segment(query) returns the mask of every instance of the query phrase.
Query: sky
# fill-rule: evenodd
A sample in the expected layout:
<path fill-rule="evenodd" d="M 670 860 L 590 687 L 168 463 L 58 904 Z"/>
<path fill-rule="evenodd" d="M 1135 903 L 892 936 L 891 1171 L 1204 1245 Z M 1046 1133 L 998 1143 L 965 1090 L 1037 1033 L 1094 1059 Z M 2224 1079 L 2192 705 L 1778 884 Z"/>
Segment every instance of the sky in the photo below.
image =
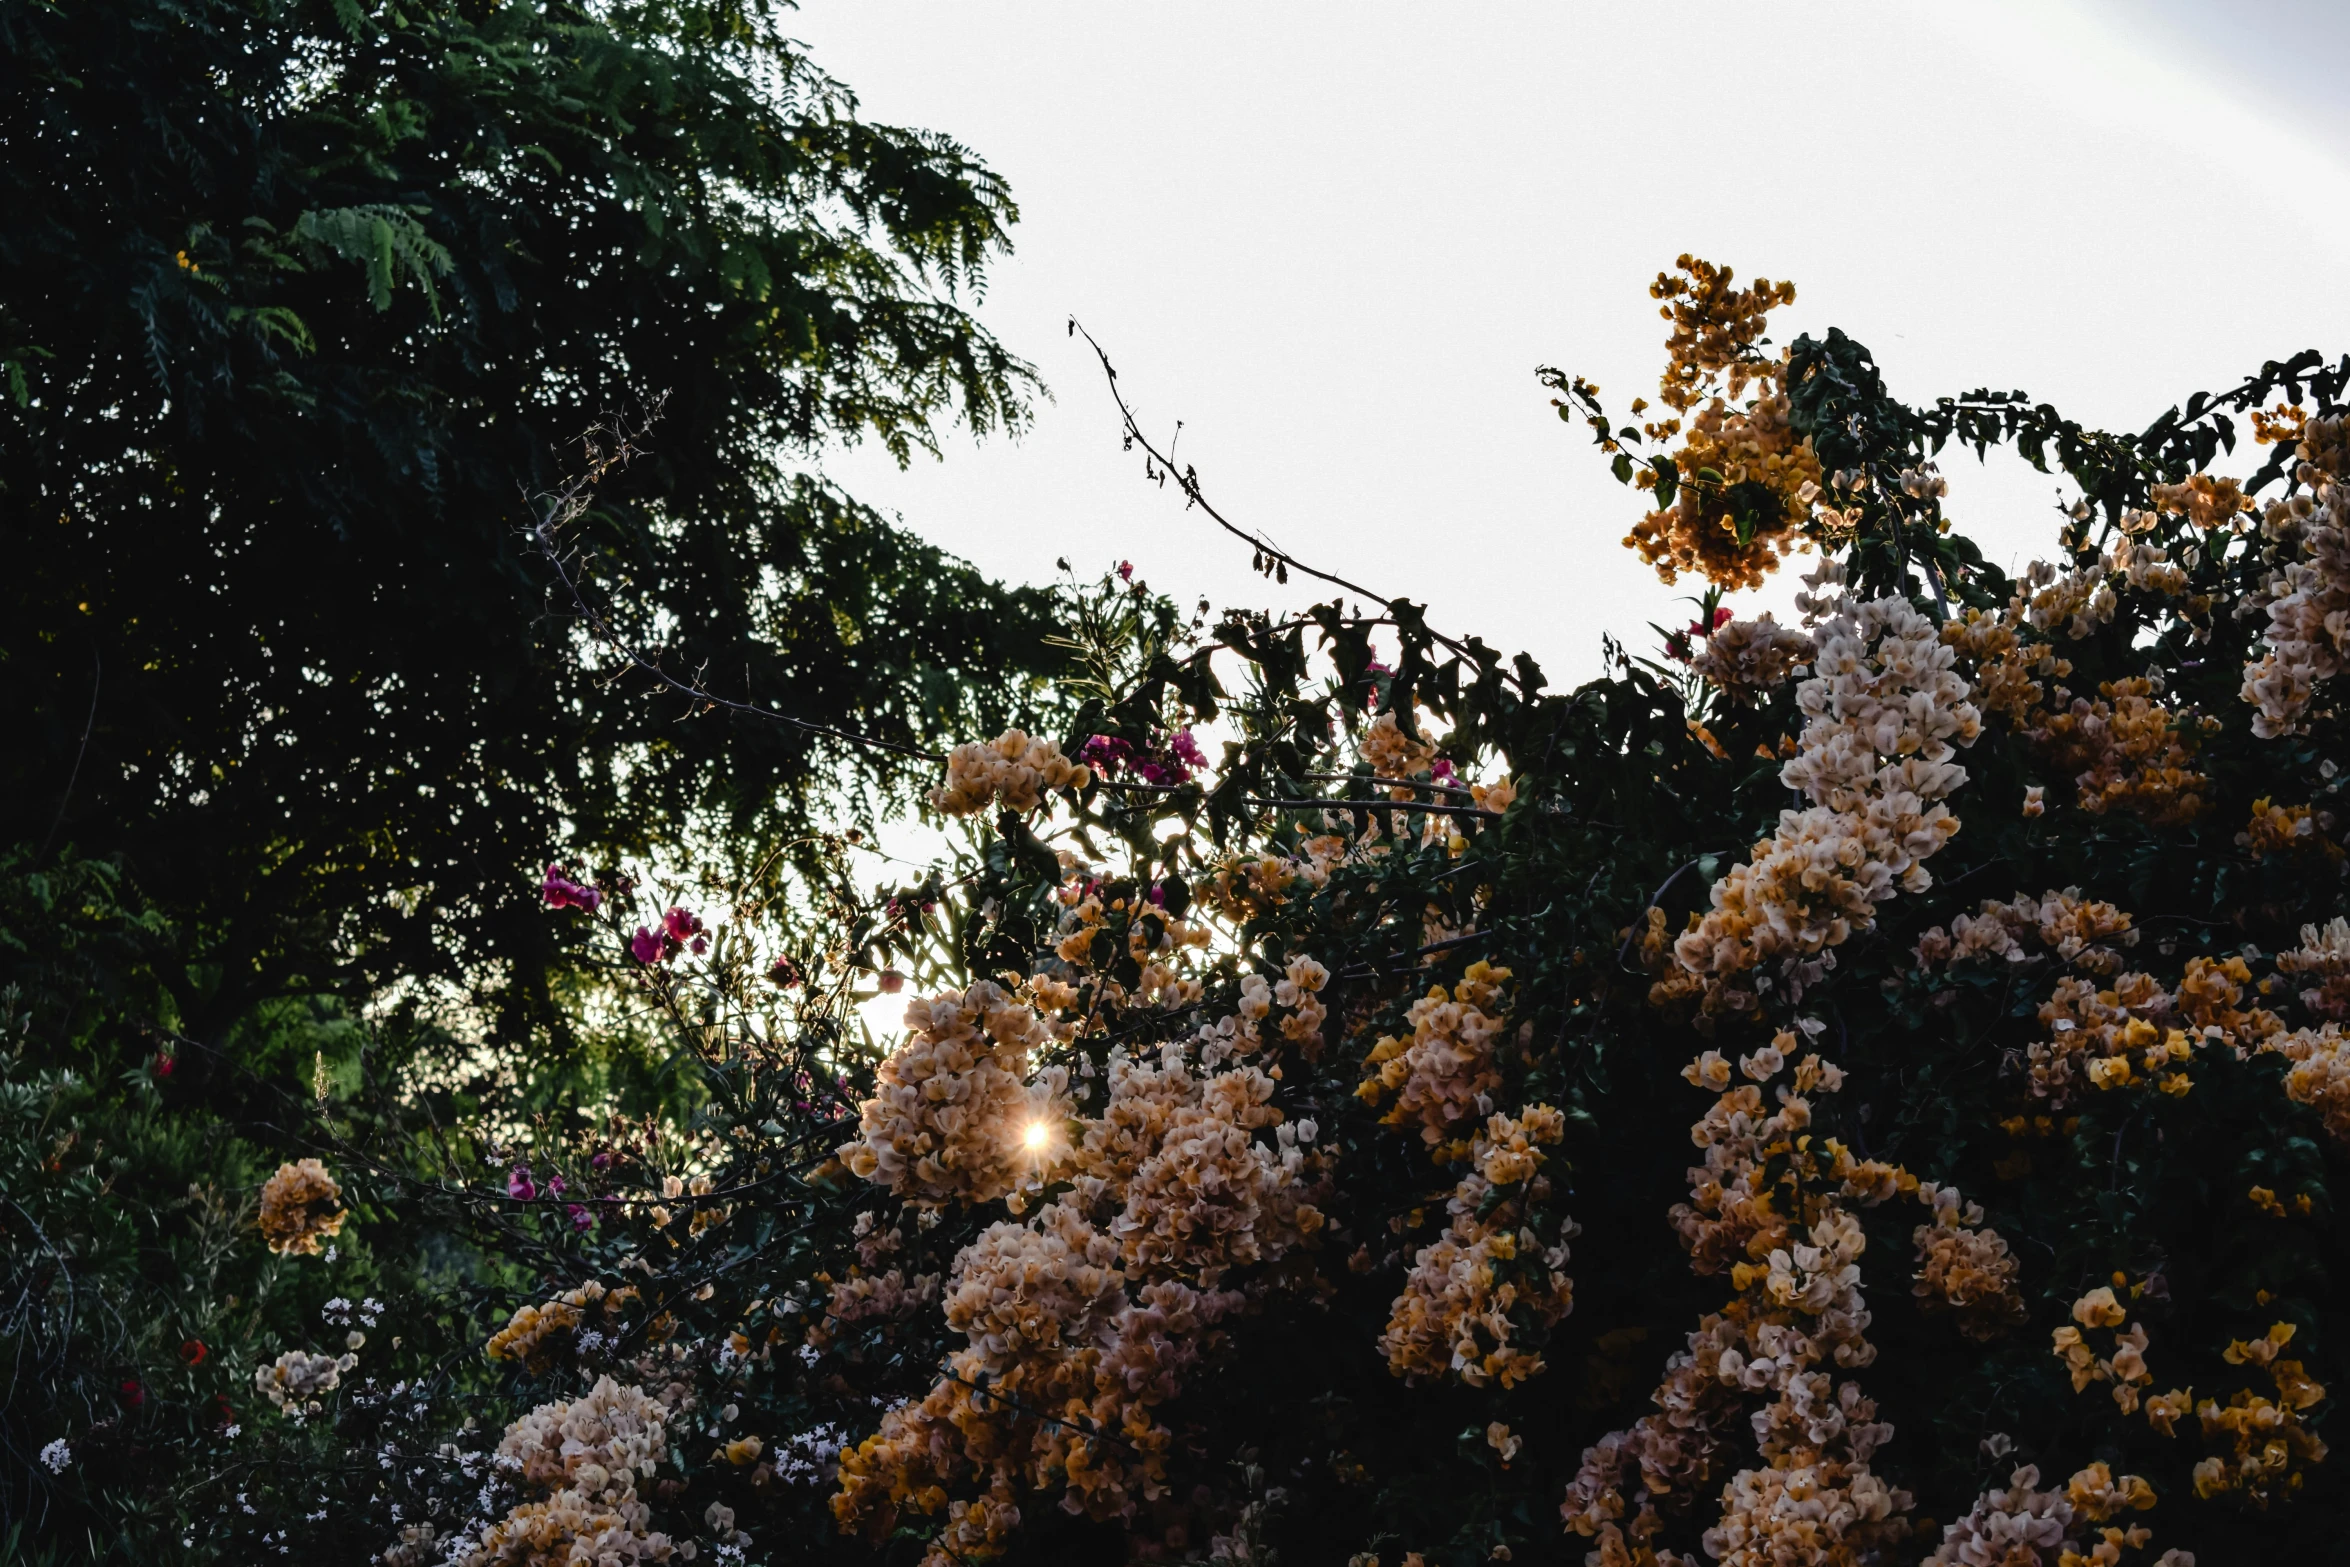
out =
<path fill-rule="evenodd" d="M 1253 576 L 1246 551 L 1144 477 L 1072 316 L 1102 341 L 1149 430 L 1172 440 L 1220 509 L 1303 559 L 1429 606 L 1436 626 L 1535 654 L 1558 685 L 1599 674 L 1602 631 L 1652 650 L 1651 622 L 1686 622 L 1693 582 L 1667 589 L 1619 542 L 1641 509 L 1534 380 L 1540 363 L 1590 376 L 1617 408 L 1655 387 L 1665 331 L 1645 286 L 1683 250 L 1799 286 L 1774 336 L 1839 325 L 1872 348 L 1896 396 L 2019 387 L 2087 422 L 2138 429 L 2185 396 L 2305 347 L 2350 348 L 2350 94 L 2333 64 L 2350 52 L 2350 9 L 2290 0 L 2066 0 L 1782 5 L 1066 3 L 1061 0 L 804 0 L 792 28 L 877 119 L 949 132 L 1008 178 L 1023 215 L 977 309 L 1051 389 L 1023 436 L 949 437 L 944 457 L 900 471 L 872 448 L 830 453 L 825 464 L 849 489 L 994 575 L 1041 582 L 1063 556 L 1087 576 L 1122 560 L 1178 600 L 1295 609 L 1317 595 Z M 2032 560 L 2052 536 L 2057 483 L 2014 460 L 1969 456 L 1947 460 L 1949 514 L 2005 565 Z M 1784 577 L 1732 603 L 1783 610 L 1794 585 Z"/>

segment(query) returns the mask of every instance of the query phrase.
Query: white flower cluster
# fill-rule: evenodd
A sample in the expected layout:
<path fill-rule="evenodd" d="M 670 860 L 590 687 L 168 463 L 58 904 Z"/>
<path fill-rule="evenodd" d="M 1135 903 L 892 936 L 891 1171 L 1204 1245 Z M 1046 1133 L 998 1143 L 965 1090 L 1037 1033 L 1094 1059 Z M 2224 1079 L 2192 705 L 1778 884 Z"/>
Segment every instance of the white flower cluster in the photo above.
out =
<path fill-rule="evenodd" d="M 1768 612 L 1755 621 L 1730 620 L 1712 630 L 1691 654 L 1691 669 L 1735 703 L 1750 706 L 1809 664 L 1817 651 L 1813 638 L 1798 629 L 1780 626 Z"/>
<path fill-rule="evenodd" d="M 311 1406 L 320 1395 L 338 1388 L 342 1375 L 357 1365 L 356 1355 L 347 1353 L 339 1358 L 296 1350 L 283 1353 L 274 1362 L 256 1369 L 254 1387 L 276 1408 Z"/>
<path fill-rule="evenodd" d="M 1282 1040 L 1298 1046 L 1310 1060 L 1317 1058 L 1323 1044 L 1322 1027 L 1328 1012 L 1319 995 L 1328 984 L 1329 970 L 1317 960 L 1303 955 L 1290 959 L 1278 981 L 1255 972 L 1242 976 L 1235 1012 L 1202 1027 L 1195 1039 L 1201 1065 L 1212 1069 L 1229 1058 L 1254 1054 L 1268 1044 L 1267 1025 L 1276 1005 L 1285 1010 L 1274 1024 Z"/>
<path fill-rule="evenodd" d="M 1956 915 L 1948 929 L 1933 926 L 1921 936 L 1914 953 L 1921 969 L 1961 962 L 2004 961 L 2021 965 L 2051 954 L 2070 967 L 2089 974 L 2118 973 L 2123 961 L 2120 948 L 2135 946 L 2140 938 L 2129 914 L 2106 902 L 2082 899 L 2079 887 L 2051 891 L 2037 899 L 2022 893 L 2011 901 L 1985 900 L 1975 914 Z"/>
<path fill-rule="evenodd" d="M 930 804 L 946 816 L 974 815 L 998 804 L 1004 809 L 1024 814 L 1038 807 L 1047 791 L 1055 789 L 1083 790 L 1093 781 L 1090 767 L 1068 760 L 1053 742 L 1033 738 L 1014 728 L 991 742 L 968 742 L 949 754 L 946 781 L 930 793 Z"/>
<path fill-rule="evenodd" d="M 1980 734 L 1980 716 L 1939 632 L 1904 600 L 1889 595 L 1862 605 L 1841 589 L 1841 568 L 1829 562 L 1807 579 L 1817 591 L 1799 600 L 1819 619 L 1814 674 L 1797 689 L 1807 723 L 1781 780 L 1814 802 L 1807 810 L 1783 812 L 1777 833 L 1712 888 L 1712 910 L 1672 944 L 1673 969 L 1654 988 L 1658 1002 L 1695 995 L 1705 1015 L 1756 1010 L 1761 992 L 1782 981 L 1792 1000 L 1835 963 L 1832 948 L 1874 924 L 1875 908 L 1901 890 L 1922 893 L 1932 882 L 1923 864 L 1957 832 L 1959 823 L 1940 802 L 1963 784 L 1968 774 L 1952 758 Z M 1757 971 L 1776 963 L 1780 978 Z"/>
<path fill-rule="evenodd" d="M 2286 1073 L 2284 1086 L 2289 1099 L 2319 1111 L 2330 1134 L 2339 1144 L 2350 1148 L 2350 1040 L 2336 1022 L 2328 1021 L 2314 1029 L 2303 1029 L 2262 1042 L 2260 1050 L 2284 1055 L 2293 1063 Z"/>
<path fill-rule="evenodd" d="M 634 1489 L 667 1457 L 666 1408 L 638 1387 L 620 1385 L 606 1375 L 582 1399 L 541 1405 L 509 1427 L 497 1451 L 501 1465 L 518 1471 L 524 1483 L 548 1492 L 545 1499 L 520 1503 L 476 1542 L 460 1541 L 450 1557 L 460 1567 L 571 1567 L 576 1564 L 617 1567 L 668 1560 L 678 1552 L 667 1535 L 649 1529 L 650 1512 Z"/>
<path fill-rule="evenodd" d="M 2262 738 L 2277 738 L 2305 730 L 2316 684 L 2340 673 L 2350 658 L 2350 489 L 2329 480 L 2314 495 L 2298 494 L 2269 508 L 2262 526 L 2281 561 L 2246 607 L 2267 611 L 2266 652 L 2246 666 L 2240 695 L 2256 708 L 2253 731 Z"/>
<path fill-rule="evenodd" d="M 2294 976 L 2300 1002 L 2318 1017 L 2335 1021 L 2350 1020 L 2350 920 L 2338 916 L 2323 927 L 2305 925 L 2301 932 L 2301 947 L 2278 953 L 2275 963 L 2280 973 Z"/>
<path fill-rule="evenodd" d="M 2024 1320 L 2027 1310 L 2020 1288 L 2020 1266 L 2005 1239 L 1986 1225 L 1982 1206 L 1964 1202 L 1956 1188 L 1923 1181 L 1916 1194 L 1931 1210 L 1933 1220 L 1912 1232 L 1919 1263 L 1912 1292 L 1928 1312 L 1949 1312 L 1963 1335 L 1978 1342 L 1993 1338 Z"/>
<path fill-rule="evenodd" d="M 909 1037 L 879 1068 L 875 1097 L 862 1105 L 859 1139 L 842 1146 L 838 1154 L 850 1171 L 922 1206 L 994 1200 L 1014 1190 L 1036 1162 L 1026 1140 L 1026 1127 L 1059 1120 L 1054 1104 L 1062 1078 L 1056 1069 L 1033 1088 L 1027 1082 L 1031 1052 L 1049 1041 L 1050 1034 L 1035 1010 L 984 979 L 959 993 L 952 991 L 910 1002 L 904 1015 Z"/>
<path fill-rule="evenodd" d="M 2149 1509 L 2157 1501 L 2151 1487 L 2139 1475 L 2114 1475 L 2107 1464 L 2096 1461 L 2071 1477 L 2062 1493 L 2039 1490 L 2039 1468 L 2029 1465 L 2013 1470 L 2008 1489 L 1994 1488 L 1979 1496 L 1969 1512 L 1945 1528 L 1943 1542 L 1921 1567 L 2057 1567 L 2061 1564 L 2104 1564 L 2121 1562 L 2125 1549 L 2146 1550 L 2153 1536 L 2146 1527 L 2109 1525 L 2118 1514 Z M 2193 1553 L 2173 1548 L 2151 1562 L 2150 1567 L 2196 1567 Z"/>
<path fill-rule="evenodd" d="M 2109 582 L 2110 563 L 2101 559 L 2095 566 L 2061 570 L 2048 562 L 2036 561 L 2026 568 L 2018 582 L 2015 600 L 2025 622 L 2044 633 L 2061 632 L 2071 640 L 2083 640 L 2095 634 L 2098 627 L 2112 621 L 2118 602 Z"/>
<path fill-rule="evenodd" d="M 2073 1521 L 2073 1509 L 2060 1493 L 2038 1490 L 2039 1470 L 2029 1464 L 2012 1472 L 2009 1489 L 1991 1489 L 1977 1498 L 1970 1512 L 1947 1526 L 1940 1546 L 1926 1561 L 1925 1567 L 2033 1567 L 2054 1563 Z"/>

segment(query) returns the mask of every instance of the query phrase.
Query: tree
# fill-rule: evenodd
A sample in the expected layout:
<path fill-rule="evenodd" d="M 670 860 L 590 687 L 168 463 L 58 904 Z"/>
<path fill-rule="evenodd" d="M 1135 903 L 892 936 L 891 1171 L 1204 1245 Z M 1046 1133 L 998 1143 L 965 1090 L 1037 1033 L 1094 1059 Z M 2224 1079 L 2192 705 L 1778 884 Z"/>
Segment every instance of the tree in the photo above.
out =
<path fill-rule="evenodd" d="M 905 755 L 670 699 L 584 638 L 528 532 L 591 424 L 660 414 L 639 460 L 607 482 L 575 542 L 636 647 L 721 691 L 909 751 L 1020 708 L 1031 676 L 1056 666 L 1044 596 L 993 586 L 797 467 L 823 441 L 877 439 L 904 460 L 950 417 L 982 430 L 1020 422 L 1030 373 L 964 309 L 1017 214 L 1003 182 L 948 138 L 861 121 L 852 95 L 805 59 L 767 0 L 480 4 L 467 0 L 193 0 L 0 7 L 1 354 L 0 490 L 8 542 L 5 801 L 23 839 L 114 855 L 192 944 L 177 1007 L 187 1029 L 216 1038 L 260 996 L 492 978 L 508 1029 L 549 1022 L 548 975 L 566 960 L 529 912 L 544 855 L 608 856 L 675 839 L 691 815 L 754 833 L 802 823 L 811 785 L 838 811 L 901 787 Z"/>

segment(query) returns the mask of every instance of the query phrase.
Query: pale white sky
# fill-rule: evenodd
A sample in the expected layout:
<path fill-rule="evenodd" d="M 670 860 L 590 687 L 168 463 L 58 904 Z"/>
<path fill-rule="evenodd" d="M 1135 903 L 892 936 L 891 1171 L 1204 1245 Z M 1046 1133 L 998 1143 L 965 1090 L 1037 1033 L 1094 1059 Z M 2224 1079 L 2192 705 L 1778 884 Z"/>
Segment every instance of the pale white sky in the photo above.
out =
<path fill-rule="evenodd" d="M 2088 421 L 2138 428 L 2180 398 L 2303 347 L 2350 349 L 2350 105 L 2337 66 L 2350 52 L 2350 8 L 2280 0 L 2044 0 L 2038 4 L 1305 4 L 1019 0 L 805 0 L 794 29 L 877 117 L 953 133 L 1010 179 L 1024 216 L 980 312 L 1053 389 L 1026 438 L 951 441 L 946 459 L 898 473 L 878 451 L 849 452 L 830 465 L 852 490 L 995 575 L 1042 581 L 1062 554 L 1088 574 L 1123 557 L 1178 599 L 1296 607 L 1317 595 L 1253 578 L 1245 551 L 1142 478 L 1084 346 L 1063 335 L 1072 312 L 1105 343 L 1154 431 L 1184 420 L 1181 449 L 1227 514 L 1372 587 L 1429 601 L 1437 625 L 1537 655 L 1559 686 L 1597 674 L 1603 629 L 1650 648 L 1646 622 L 1688 615 L 1619 542 L 1639 509 L 1532 379 L 1543 361 L 1591 376 L 1617 408 L 1655 386 L 1663 330 L 1644 286 L 1683 249 L 1800 285 L 1780 336 L 1838 324 L 1872 346 L 1897 396 L 2019 386 Z M 1985 471 L 1969 457 L 1948 462 L 1951 513 L 2003 563 L 2029 559 L 2049 534 L 2054 484 L 2015 463 Z M 1783 605 L 1784 582 L 1747 601 Z"/>

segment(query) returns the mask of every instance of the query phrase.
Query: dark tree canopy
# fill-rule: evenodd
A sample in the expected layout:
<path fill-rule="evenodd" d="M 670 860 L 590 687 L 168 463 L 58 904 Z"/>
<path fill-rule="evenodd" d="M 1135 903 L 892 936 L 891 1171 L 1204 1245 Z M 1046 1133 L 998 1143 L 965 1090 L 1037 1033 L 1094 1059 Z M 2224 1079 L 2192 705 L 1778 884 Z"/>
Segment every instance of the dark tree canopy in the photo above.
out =
<path fill-rule="evenodd" d="M 1016 215 L 1004 182 L 946 137 L 860 121 L 852 94 L 808 63 L 765 0 L 603 5 L 465 0 L 108 0 L 62 7 L 6 0 L 0 17 L 0 353 L 9 387 L 0 433 L 8 748 L 0 778 L 19 836 L 120 855 L 145 891 L 203 935 L 182 1014 L 202 1033 L 262 994 L 505 967 L 514 1022 L 533 1016 L 555 950 L 527 910 L 528 874 L 552 842 L 590 854 L 643 847 L 698 810 L 755 829 L 794 823 L 804 782 L 893 784 L 885 752 L 842 752 L 788 726 L 708 715 L 599 674 L 526 531 L 593 420 L 664 402 L 645 457 L 607 483 L 581 537 L 591 567 L 667 666 L 808 719 L 906 743 L 972 730 L 1053 663 L 1039 597 L 993 586 L 805 471 L 819 442 L 873 438 L 904 460 L 952 419 L 982 430 L 1021 421 L 1030 373 L 964 309 Z"/>

